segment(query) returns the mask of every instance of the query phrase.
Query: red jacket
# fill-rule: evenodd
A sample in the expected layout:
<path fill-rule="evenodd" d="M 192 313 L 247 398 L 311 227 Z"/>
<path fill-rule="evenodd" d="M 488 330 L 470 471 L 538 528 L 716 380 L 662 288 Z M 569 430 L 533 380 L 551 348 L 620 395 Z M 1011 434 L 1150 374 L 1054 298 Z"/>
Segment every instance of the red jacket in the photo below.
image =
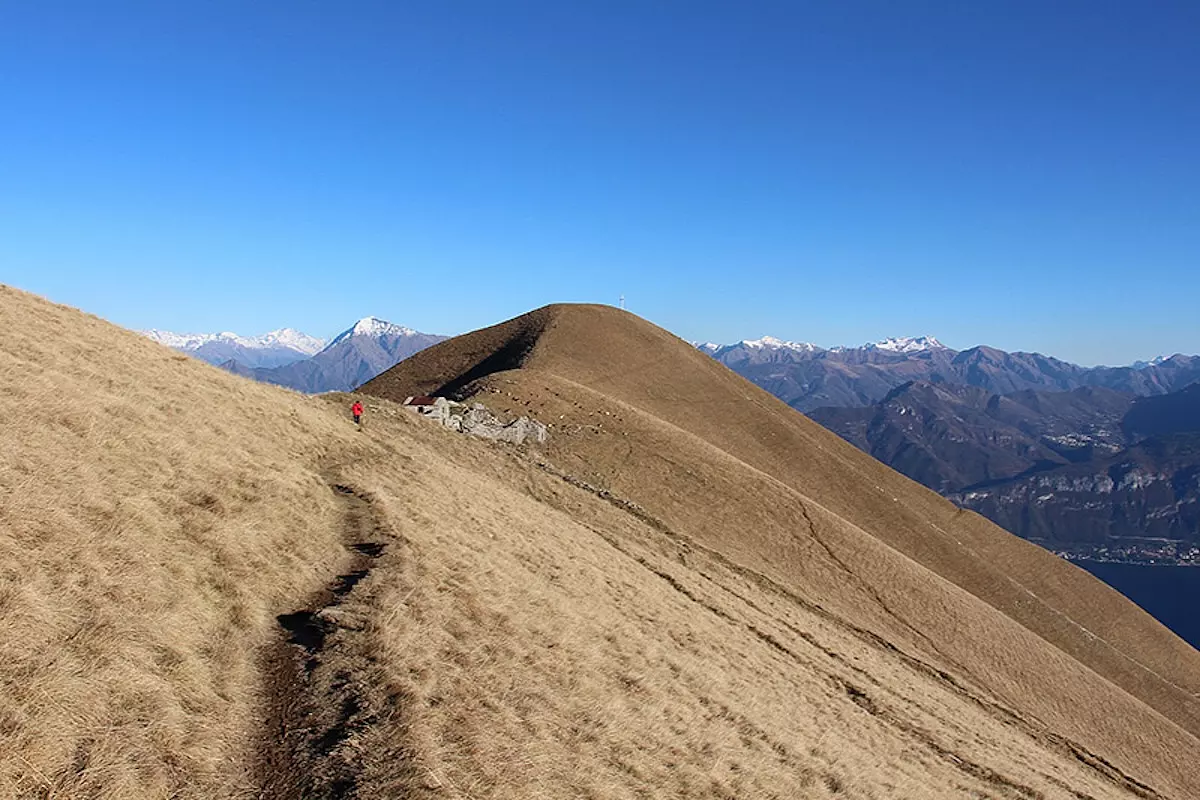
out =
<path fill-rule="evenodd" d="M 352 406 L 351 410 L 353 415 L 362 415 L 363 411 L 363 405 L 359 402 L 355 402 Z"/>

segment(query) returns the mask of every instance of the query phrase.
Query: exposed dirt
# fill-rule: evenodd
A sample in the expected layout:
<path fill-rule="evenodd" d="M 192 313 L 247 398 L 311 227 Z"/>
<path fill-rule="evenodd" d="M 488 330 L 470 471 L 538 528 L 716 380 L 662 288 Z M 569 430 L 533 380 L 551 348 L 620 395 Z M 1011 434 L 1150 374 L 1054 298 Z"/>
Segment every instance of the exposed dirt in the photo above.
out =
<path fill-rule="evenodd" d="M 378 689 L 372 685 L 369 631 L 365 616 L 355 610 L 355 604 L 371 590 L 363 584 L 388 546 L 387 535 L 378 524 L 369 498 L 344 485 L 336 484 L 331 487 L 345 505 L 344 536 L 350 559 L 346 569 L 297 611 L 277 616 L 280 634 L 266 656 L 264 665 L 269 721 L 258 747 L 257 783 L 259 797 L 274 800 L 343 800 L 356 797 L 363 758 L 355 738 L 370 726 L 379 713 Z"/>

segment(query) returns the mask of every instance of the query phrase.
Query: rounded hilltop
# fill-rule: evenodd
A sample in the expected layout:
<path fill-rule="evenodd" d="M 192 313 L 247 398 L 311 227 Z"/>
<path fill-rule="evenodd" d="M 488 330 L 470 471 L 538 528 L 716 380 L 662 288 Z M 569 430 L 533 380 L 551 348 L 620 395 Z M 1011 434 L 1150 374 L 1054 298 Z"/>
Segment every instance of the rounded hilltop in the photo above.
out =
<path fill-rule="evenodd" d="M 728 371 L 684 340 L 623 309 L 601 304 L 558 303 L 547 305 L 501 323 L 450 339 L 412 356 L 360 387 L 363 392 L 398 401 L 412 395 L 459 395 L 473 383 L 496 373 L 522 369 L 551 372 L 572 380 L 589 383 L 599 380 L 636 383 L 656 382 L 688 385 L 688 378 L 710 377 Z M 654 368 L 655 364 L 670 368 L 666 371 Z"/>
<path fill-rule="evenodd" d="M 409 395 L 477 396 L 495 410 L 531 416 L 552 426 L 542 455 L 557 468 L 632 504 L 662 525 L 774 581 L 906 649 L 930 650 L 930 658 L 958 669 L 1016 708 L 1110 747 L 1125 736 L 1088 697 L 1103 690 L 1087 675 L 1098 674 L 1195 736 L 1200 730 L 1200 663 L 1191 649 L 1111 589 L 1045 550 L 1019 539 L 893 471 L 669 332 L 631 313 L 610 306 L 555 304 L 433 346 L 364 385 L 360 391 L 400 401 Z M 1055 697 L 1065 692 L 1079 701 L 1070 715 L 1057 708 Z M 1059 661 L 1063 652 L 1087 665 L 1083 674 Z"/>

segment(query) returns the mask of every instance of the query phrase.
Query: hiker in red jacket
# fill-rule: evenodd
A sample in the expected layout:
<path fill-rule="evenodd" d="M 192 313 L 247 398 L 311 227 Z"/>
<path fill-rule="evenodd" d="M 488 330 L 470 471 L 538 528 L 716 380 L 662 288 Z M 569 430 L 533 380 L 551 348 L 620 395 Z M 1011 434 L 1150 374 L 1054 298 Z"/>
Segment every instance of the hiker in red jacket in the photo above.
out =
<path fill-rule="evenodd" d="M 361 425 L 361 419 L 363 412 L 363 406 L 360 401 L 355 401 L 352 405 L 351 409 L 355 424 L 357 425 Z"/>

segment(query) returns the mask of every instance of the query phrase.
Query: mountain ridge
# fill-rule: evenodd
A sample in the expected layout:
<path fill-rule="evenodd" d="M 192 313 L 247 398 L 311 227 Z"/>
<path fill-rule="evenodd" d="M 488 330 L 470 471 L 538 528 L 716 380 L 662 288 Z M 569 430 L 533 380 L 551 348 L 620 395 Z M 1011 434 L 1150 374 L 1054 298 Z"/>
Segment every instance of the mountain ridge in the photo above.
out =
<path fill-rule="evenodd" d="M 1038 353 L 1008 352 L 982 344 L 959 352 L 945 347 L 933 337 L 900 338 L 858 347 L 821 348 L 815 345 L 792 346 L 771 337 L 728 345 L 701 344 L 696 347 L 804 413 L 822 407 L 865 407 L 879 402 L 893 389 L 912 380 L 976 386 L 1001 394 L 1026 390 L 1065 391 L 1091 386 L 1142 395 L 1165 394 L 1200 379 L 1200 357 L 1178 354 L 1155 362 L 1125 367 L 1084 367 Z"/>
<path fill-rule="evenodd" d="M 178 334 L 167 331 L 152 329 L 138 332 L 161 344 L 192 355 L 214 365 L 233 360 L 250 367 L 270 367 L 281 366 L 313 356 L 326 346 L 324 341 L 290 328 L 282 328 L 259 336 L 245 337 L 228 331 L 215 334 Z"/>
<path fill-rule="evenodd" d="M 384 375 L 398 392 L 405 374 L 448 386 L 501 414 L 520 410 L 552 426 L 545 444 L 521 448 L 460 435 L 374 394 L 306 396 L 238 378 L 87 315 L 0 286 L 0 445 L 0 570 L 13 579 L 0 588 L 0 713 L 7 739 L 0 751 L 0 793 L 127 798 L 339 797 L 428 798 L 472 792 L 480 797 L 617 797 L 654 789 L 678 797 L 944 798 L 978 796 L 1188 799 L 1197 796 L 1195 694 L 1200 691 L 1200 656 L 1138 609 L 1082 573 L 897 475 L 666 332 L 615 310 L 553 311 L 437 345 Z M 367 406 L 362 428 L 347 419 L 352 398 Z"/>
<path fill-rule="evenodd" d="M 1170 393 L 1143 397 L 1089 386 L 1066 392 L 1025 391 L 999 395 L 978 387 L 913 381 L 896 388 L 879 403 L 864 408 L 817 408 L 809 416 L 871 455 L 963 506 L 981 513 L 1016 534 L 1073 557 L 1106 557 L 1145 563 L 1196 563 L 1188 548 L 1200 544 L 1200 521 L 1193 512 L 1200 501 L 1200 452 L 1188 445 L 1187 436 L 1200 429 L 1200 381 Z"/>
<path fill-rule="evenodd" d="M 347 391 L 365 382 L 409 355 L 447 337 L 425 333 L 372 316 L 360 319 L 327 342 L 302 334 L 292 337 L 278 335 L 297 332 L 286 329 L 250 339 L 232 334 L 203 334 L 182 336 L 159 331 L 141 332 L 160 343 L 190 354 L 237 375 L 311 394 L 332 391 Z M 288 355 L 278 356 L 280 339 L 306 341 L 310 350 L 319 342 L 320 347 L 303 355 L 290 346 L 281 349 Z"/>
<path fill-rule="evenodd" d="M 757 395 L 725 373 L 694 347 L 688 349 L 702 360 L 693 362 L 680 353 L 668 374 L 643 374 L 650 364 L 666 363 L 655 348 L 687 345 L 637 319 L 625 327 L 596 322 L 625 312 L 599 307 L 555 306 L 443 343 L 409 359 L 361 388 L 364 393 L 393 398 L 431 392 L 508 404 L 508 409 L 559 421 L 552 428 L 550 457 L 566 435 L 576 450 L 572 462 L 588 481 L 631 500 L 660 519 L 719 537 L 720 517 L 709 508 L 701 519 L 683 498 L 652 496 L 654 454 L 654 442 L 670 435 L 639 415 L 650 409 L 668 424 L 680 425 L 701 450 L 712 446 L 801 494 L 784 494 L 767 503 L 747 483 L 723 497 L 754 497 L 758 514 L 781 514 L 786 507 L 820 516 L 819 529 L 843 530 L 837 520 L 854 520 L 833 549 L 859 553 L 872 539 L 957 586 L 969 585 L 989 603 L 1072 654 L 1092 653 L 1103 674 L 1116 678 L 1141 647 L 1105 657 L 1081 631 L 1113 630 L 1113 618 L 1097 614 L 1097 596 L 1082 604 L 1064 588 L 1081 589 L 1081 571 L 928 493 L 887 470 L 767 395 Z M 888 587 L 873 581 L 876 590 L 886 594 L 886 604 L 914 624 L 903 609 L 922 584 Z M 875 481 L 888 489 L 856 495 L 852 502 L 831 488 L 845 482 Z M 577 416 L 590 392 L 601 392 L 615 403 L 601 416 Z M 774 577 L 782 563 L 807 572 L 803 564 L 777 549 L 770 559 L 752 564 Z M 1028 598 L 1054 598 L 1071 610 L 1035 611 Z M 989 571 L 998 564 L 1021 565 L 1015 584 Z M 922 529 L 948 538 L 949 551 L 933 545 Z M 1177 695 L 1173 701 L 1154 706 L 1166 714 L 1176 713 L 1173 702 L 1196 703 Z M 1074 633 L 1061 630 L 1062 613 L 1080 621 Z M 876 567 L 856 561 L 856 567 L 873 574 Z M 704 415 L 686 415 L 686 409 L 705 407 Z M 947 554 L 973 552 L 965 561 Z M 907 497 L 897 506 L 890 492 Z M 1042 570 L 1058 576 L 1048 584 Z M 882 550 L 873 557 L 891 563 Z M 709 377 L 687 378 L 695 370 Z M 703 463 L 699 455 L 682 463 Z M 1132 689 L 1144 679 L 1122 684 Z M 703 397 L 690 396 L 694 385 Z M 1026 702 L 1008 695 L 1005 702 Z"/>
<path fill-rule="evenodd" d="M 744 339 L 729 343 L 721 343 L 710 341 L 692 341 L 693 346 L 706 352 L 712 352 L 746 346 L 753 348 L 792 349 L 804 352 L 822 352 L 837 353 L 858 350 L 880 350 L 901 354 L 933 349 L 942 349 L 957 353 L 983 348 L 992 352 L 1049 357 L 1039 351 L 1008 351 L 988 345 L 980 344 L 959 350 L 947 346 L 935 337 L 927 334 L 918 336 L 894 336 L 857 345 L 835 345 L 827 347 L 810 342 L 786 340 L 767 334 L 755 339 Z M 1178 356 L 1189 357 L 1184 353 L 1176 352 L 1172 354 L 1161 354 L 1146 360 L 1136 360 L 1129 364 L 1101 364 L 1080 369 L 1140 369 L 1150 366 L 1156 366 Z"/>

